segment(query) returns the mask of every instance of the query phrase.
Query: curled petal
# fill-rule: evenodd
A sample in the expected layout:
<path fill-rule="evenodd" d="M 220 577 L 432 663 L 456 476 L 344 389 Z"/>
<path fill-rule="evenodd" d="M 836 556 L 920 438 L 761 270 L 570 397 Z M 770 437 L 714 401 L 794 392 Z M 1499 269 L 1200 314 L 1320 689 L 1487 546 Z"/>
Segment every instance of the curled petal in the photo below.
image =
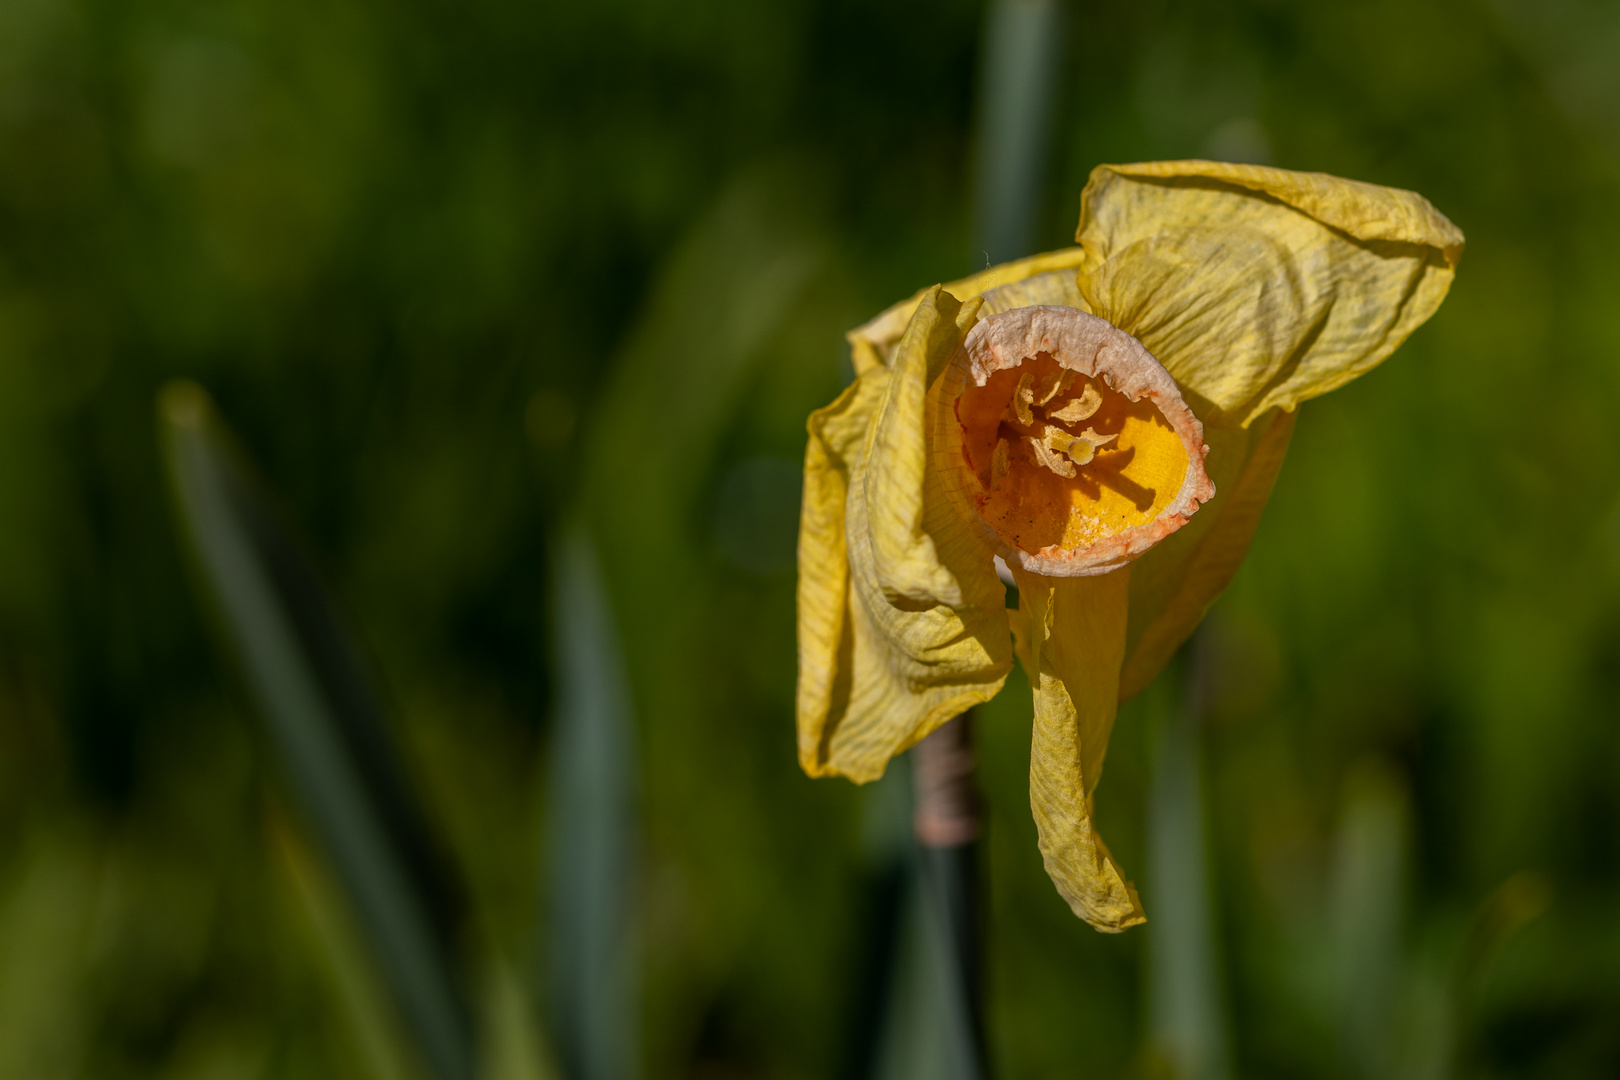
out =
<path fill-rule="evenodd" d="M 1093 312 L 1137 337 L 1205 407 L 1197 410 L 1206 423 L 1228 422 L 1245 426 L 1273 407 L 1289 408 L 1335 388 L 1376 366 L 1435 311 L 1449 289 L 1464 242 L 1460 231 L 1418 194 L 1326 176 L 1253 166 L 1191 161 L 1098 167 L 1084 192 L 1078 238 L 1087 255 L 1078 282 Z"/>
<path fill-rule="evenodd" d="M 983 316 L 1031 305 L 1060 305 L 1090 311 L 1077 285 L 1076 274 L 1087 254 L 1079 246 L 999 265 L 943 286 L 943 291 L 964 301 L 979 297 L 984 298 Z M 852 363 L 857 373 L 892 362 L 900 339 L 929 289 L 924 289 L 908 299 L 894 305 L 847 335 L 852 351 Z"/>
<path fill-rule="evenodd" d="M 799 735 L 801 764 L 812 775 L 841 774 L 861 782 L 880 776 L 888 760 L 958 713 L 995 695 L 1012 664 L 1003 588 L 993 572 L 991 552 L 946 500 L 926 462 L 930 414 L 937 404 L 928 388 L 957 349 L 978 305 L 963 305 L 936 287 L 919 303 L 891 367 L 869 365 L 851 389 L 828 409 L 807 458 L 806 510 L 801 526 Z M 829 532 L 840 484 L 844 493 L 841 552 Z M 823 470 L 816 480 L 809 478 L 812 465 Z"/>
<path fill-rule="evenodd" d="M 975 323 L 982 302 L 974 298 L 963 304 L 937 286 L 925 293 L 899 344 L 884 397 L 871 428 L 869 460 L 863 483 L 871 555 L 877 583 L 891 604 L 927 607 L 941 604 L 957 608 L 963 604 L 962 590 L 950 568 L 942 562 L 935 547 L 935 532 L 955 523 L 950 515 L 934 515 L 937 520 L 925 521 L 929 457 L 927 421 L 929 389 Z"/>
<path fill-rule="evenodd" d="M 1125 646 L 1130 566 L 1099 577 L 1044 578 L 1015 566 L 1011 569 L 1020 589 L 1019 652 L 1027 667 L 1035 698 L 1030 773 L 1030 799 L 1046 871 L 1075 914 L 1099 930 L 1117 932 L 1146 921 L 1139 898 L 1093 825 L 1093 801 L 1118 703 L 1119 674 Z"/>
<path fill-rule="evenodd" d="M 1015 644 L 1035 691 L 1030 797 L 1047 871 L 1073 911 L 1097 928 L 1114 931 L 1145 921 L 1137 895 L 1093 827 L 1092 804 L 1120 694 L 1139 691 L 1191 631 L 1241 563 L 1286 452 L 1297 405 L 1375 367 L 1434 312 L 1450 287 L 1464 237 L 1420 195 L 1314 174 L 1205 162 L 1171 162 L 1098 168 L 1083 195 L 1078 247 L 1011 263 L 911 297 L 849 334 L 857 383 L 811 421 L 800 551 L 799 754 L 807 773 L 872 780 L 894 755 L 1002 686 Z M 1007 613 L 989 557 L 999 551 L 1020 586 L 1021 610 Z"/>
<path fill-rule="evenodd" d="M 798 672 L 796 707 L 800 762 L 805 771 L 817 776 L 830 721 L 846 712 L 851 688 L 853 636 L 849 606 L 849 569 L 846 546 L 845 513 L 852 463 L 864 454 L 868 431 L 886 390 L 888 370 L 877 366 L 856 379 L 832 404 L 811 414 L 809 421 L 798 549 L 797 607 L 798 627 Z"/>

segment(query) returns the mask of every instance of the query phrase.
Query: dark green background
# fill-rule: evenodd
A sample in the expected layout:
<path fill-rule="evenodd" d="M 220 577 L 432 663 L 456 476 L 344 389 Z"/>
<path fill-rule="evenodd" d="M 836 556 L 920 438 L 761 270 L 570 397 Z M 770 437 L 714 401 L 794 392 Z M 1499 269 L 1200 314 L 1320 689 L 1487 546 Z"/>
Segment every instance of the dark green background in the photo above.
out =
<path fill-rule="evenodd" d="M 860 791 L 798 774 L 792 732 L 794 467 L 807 415 L 845 379 L 841 332 L 918 287 L 972 270 L 971 185 L 980 3 L 598 0 L 594 3 L 0 0 L 0 1078 L 357 1076 L 352 1037 L 271 841 L 284 812 L 276 773 L 208 639 L 171 522 L 154 436 L 154 393 L 179 374 L 204 383 L 318 551 L 373 650 L 431 808 L 470 882 L 481 950 L 523 969 L 534 942 L 550 692 L 546 609 L 548 538 L 576 505 L 599 526 L 641 720 L 645 1072 L 652 1077 L 821 1077 L 842 1068 L 859 939 Z M 1345 904 L 1357 821 L 1384 822 L 1402 872 L 1387 989 L 1402 1075 L 1419 1075 L 1438 1038 L 1456 1075 L 1582 1077 L 1620 1072 L 1620 747 L 1614 717 L 1620 686 L 1620 268 L 1620 13 L 1596 2 L 1074 3 L 1069 12 L 1039 246 L 1067 243 L 1086 174 L 1097 162 L 1241 154 L 1423 192 L 1469 236 L 1452 298 L 1385 367 L 1303 410 L 1294 446 L 1246 567 L 1213 618 L 1217 698 L 1205 745 L 1218 929 L 1236 1069 L 1242 1076 L 1356 1076 Z M 1103 938 L 1071 917 L 1043 875 L 1027 810 L 1028 688 L 1017 675 L 980 723 L 988 799 L 992 1037 L 1003 1078 L 1148 1075 L 1144 931 Z M 1098 806 L 1104 832 L 1153 905 L 1141 844 L 1149 699 L 1124 712 Z"/>

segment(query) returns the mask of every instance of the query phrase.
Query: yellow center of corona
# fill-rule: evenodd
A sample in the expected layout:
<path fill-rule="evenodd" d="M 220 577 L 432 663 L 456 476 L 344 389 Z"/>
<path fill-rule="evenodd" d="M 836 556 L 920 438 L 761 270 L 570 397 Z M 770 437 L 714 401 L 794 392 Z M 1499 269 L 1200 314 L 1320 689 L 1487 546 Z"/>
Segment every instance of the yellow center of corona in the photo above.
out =
<path fill-rule="evenodd" d="M 1190 462 L 1185 444 L 1148 397 L 1135 401 L 1109 387 L 1103 378 L 1091 378 L 1063 367 L 1049 354 L 1043 352 L 991 375 L 983 387 L 970 384 L 955 404 L 967 463 L 980 482 L 975 502 L 982 519 L 1011 546 L 1032 554 L 1054 546 L 1075 552 L 1124 530 L 1152 522 L 1177 498 Z"/>

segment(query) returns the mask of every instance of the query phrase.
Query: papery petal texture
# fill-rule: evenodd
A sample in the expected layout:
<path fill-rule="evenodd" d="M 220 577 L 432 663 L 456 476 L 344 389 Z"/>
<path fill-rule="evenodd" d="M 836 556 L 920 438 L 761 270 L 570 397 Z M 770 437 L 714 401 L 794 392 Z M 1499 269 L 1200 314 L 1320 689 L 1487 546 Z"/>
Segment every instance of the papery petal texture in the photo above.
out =
<path fill-rule="evenodd" d="M 1041 304 L 1068 306 L 1090 311 L 1077 286 L 1076 273 L 1087 259 L 1084 249 L 1076 247 L 1038 255 L 997 266 L 938 287 L 961 300 L 984 297 L 983 315 L 995 314 L 1018 307 Z M 891 364 L 899 342 L 924 296 L 933 290 L 926 289 L 890 307 L 846 336 L 851 346 L 853 366 L 858 374 L 875 366 Z"/>
<path fill-rule="evenodd" d="M 1078 284 L 1093 312 L 1140 339 L 1194 398 L 1209 403 L 1199 414 L 1204 421 L 1248 424 L 1274 407 L 1288 409 L 1361 375 L 1386 357 L 1439 306 L 1450 286 L 1464 242 L 1460 231 L 1418 194 L 1328 176 L 1246 165 L 1188 161 L 1098 167 L 1084 191 L 1077 238 L 1086 254 Z"/>
<path fill-rule="evenodd" d="M 1299 404 L 1371 370 L 1434 313 L 1449 289 L 1464 244 L 1462 233 L 1418 194 L 1316 174 L 1197 161 L 1098 167 L 1084 192 L 1076 247 L 1001 265 L 900 302 L 848 334 L 856 382 L 810 420 L 800 541 L 798 730 L 800 762 L 807 773 L 866 781 L 881 775 L 889 759 L 1002 687 L 1016 648 L 1035 697 L 1029 796 L 1047 872 L 1073 912 L 1101 931 L 1118 931 L 1145 921 L 1137 893 L 1094 828 L 1093 803 L 1120 698 L 1142 690 L 1192 632 L 1241 565 L 1286 455 Z M 990 559 L 999 551 L 1019 585 L 1020 609 L 1010 613 Z"/>
<path fill-rule="evenodd" d="M 798 674 L 796 705 L 800 764 L 811 776 L 827 773 L 822 760 L 829 721 L 846 713 L 851 689 L 853 636 L 849 598 L 849 568 L 846 540 L 846 508 L 853 462 L 864 454 L 870 425 L 885 394 L 889 371 L 880 366 L 857 378 L 831 405 L 810 414 L 798 546 L 797 610 L 798 626 Z"/>
<path fill-rule="evenodd" d="M 1052 578 L 1013 569 L 1019 588 L 1021 646 L 1035 698 L 1030 773 L 1030 799 L 1045 867 L 1055 886 L 1076 915 L 1101 931 L 1118 932 L 1145 921 L 1140 899 L 1093 825 L 1093 803 L 1117 709 L 1119 676 L 1125 646 L 1130 566 L 1103 576 Z"/>
<path fill-rule="evenodd" d="M 977 297 L 964 304 L 938 286 L 927 292 L 910 319 L 894 356 L 885 395 L 872 426 L 869 463 L 863 479 L 867 525 L 858 535 L 869 542 L 875 580 L 890 604 L 902 607 L 962 606 L 964 597 L 954 574 L 941 561 L 929 525 L 949 527 L 949 519 L 925 522 L 930 455 L 928 443 L 929 389 L 973 326 L 982 303 Z"/>
<path fill-rule="evenodd" d="M 1084 193 L 1077 238 L 1087 254 L 1077 283 L 1094 312 L 1138 337 L 1172 373 L 1202 421 L 1211 448 L 1205 466 L 1221 494 L 1190 525 L 1149 552 L 1134 566 L 1128 655 L 1121 690 L 1128 697 L 1143 689 L 1195 627 L 1240 566 L 1286 453 L 1297 404 L 1340 386 L 1377 365 L 1436 310 L 1448 291 L 1465 242 L 1461 231 L 1418 194 L 1324 175 L 1252 166 L 1192 161 L 1098 167 Z"/>
<path fill-rule="evenodd" d="M 870 365 L 834 407 L 838 421 L 867 419 L 863 442 L 843 445 L 834 468 L 830 436 L 844 430 L 825 418 L 807 456 L 806 517 L 801 526 L 801 599 L 811 592 L 809 612 L 801 605 L 799 719 L 801 763 L 811 775 L 840 774 L 862 782 L 881 775 L 887 761 L 960 712 L 995 695 L 1011 667 L 1011 645 L 1002 585 L 994 574 L 989 549 L 946 501 L 937 476 L 927 466 L 932 384 L 976 318 L 978 302 L 963 304 L 936 286 L 921 299 L 891 357 L 892 367 Z M 840 482 L 845 490 L 842 559 L 829 532 L 833 500 Z M 845 575 L 843 616 L 835 614 L 840 575 Z M 805 585 L 806 565 L 819 581 Z M 814 489 L 818 514 L 808 515 Z"/>

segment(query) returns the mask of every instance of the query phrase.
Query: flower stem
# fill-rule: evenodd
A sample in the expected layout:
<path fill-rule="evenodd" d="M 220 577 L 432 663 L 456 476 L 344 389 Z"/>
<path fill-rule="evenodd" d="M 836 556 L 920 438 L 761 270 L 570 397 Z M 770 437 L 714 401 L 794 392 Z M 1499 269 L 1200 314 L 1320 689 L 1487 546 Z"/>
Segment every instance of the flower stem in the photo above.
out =
<path fill-rule="evenodd" d="M 919 848 L 920 883 L 927 936 L 943 979 L 949 1074 L 955 1080 L 978 1080 L 989 1075 L 984 1015 L 978 875 L 978 838 L 981 828 L 981 802 L 976 782 L 970 712 L 951 720 L 918 744 L 912 755 L 915 797 L 913 828 Z"/>

